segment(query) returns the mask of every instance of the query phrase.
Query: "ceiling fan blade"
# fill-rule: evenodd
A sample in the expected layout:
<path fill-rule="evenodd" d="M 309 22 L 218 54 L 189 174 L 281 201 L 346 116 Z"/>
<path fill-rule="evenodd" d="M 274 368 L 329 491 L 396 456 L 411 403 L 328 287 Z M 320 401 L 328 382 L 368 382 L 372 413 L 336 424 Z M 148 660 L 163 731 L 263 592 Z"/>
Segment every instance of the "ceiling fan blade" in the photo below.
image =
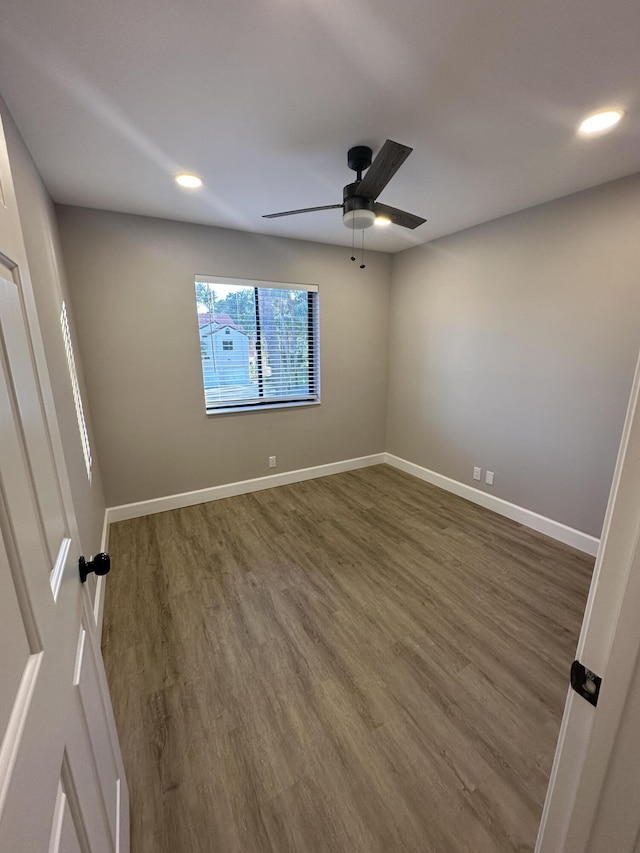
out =
<path fill-rule="evenodd" d="M 391 222 L 400 226 L 411 229 L 415 229 L 428 220 L 416 215 L 379 203 L 375 203 L 374 208 L 376 216 L 383 216 L 389 218 Z"/>
<path fill-rule="evenodd" d="M 413 150 L 409 147 L 387 139 L 383 146 L 374 159 L 357 189 L 357 195 L 375 200 L 402 164 Z"/>
<path fill-rule="evenodd" d="M 343 204 L 332 204 L 334 205 L 329 205 L 299 209 L 263 215 L 263 218 L 275 218 L 317 211 L 342 208 Z"/>

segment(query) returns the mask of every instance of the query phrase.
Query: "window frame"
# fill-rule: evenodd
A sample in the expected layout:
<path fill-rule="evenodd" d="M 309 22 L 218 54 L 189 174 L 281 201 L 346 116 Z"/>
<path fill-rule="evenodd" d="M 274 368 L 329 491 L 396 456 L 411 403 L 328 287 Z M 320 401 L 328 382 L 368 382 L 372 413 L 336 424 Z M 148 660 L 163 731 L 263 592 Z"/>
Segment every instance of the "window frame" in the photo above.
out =
<path fill-rule="evenodd" d="M 248 279 L 232 277 L 195 274 L 194 285 L 207 284 L 240 287 L 254 290 L 254 303 L 256 330 L 255 349 L 257 384 L 257 397 L 223 401 L 214 404 L 207 402 L 203 360 L 201 356 L 200 364 L 206 416 L 265 410 L 306 407 L 320 405 L 320 343 L 319 314 L 319 287 L 314 284 Z M 259 289 L 266 289 L 307 292 L 307 345 L 309 393 L 298 397 L 271 398 L 265 396 L 265 385 L 266 371 L 263 364 L 262 325 L 260 314 Z"/>

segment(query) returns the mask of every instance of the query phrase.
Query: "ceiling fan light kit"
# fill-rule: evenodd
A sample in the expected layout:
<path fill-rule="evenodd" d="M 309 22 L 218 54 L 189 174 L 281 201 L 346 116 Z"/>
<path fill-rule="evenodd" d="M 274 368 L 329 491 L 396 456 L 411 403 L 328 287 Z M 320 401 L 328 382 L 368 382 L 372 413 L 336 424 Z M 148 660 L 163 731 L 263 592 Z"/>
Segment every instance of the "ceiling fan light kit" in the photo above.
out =
<path fill-rule="evenodd" d="M 374 224 L 376 216 L 374 206 L 374 202 L 366 198 L 360 197 L 355 194 L 359 183 L 355 182 L 344 187 L 343 218 L 343 223 L 345 227 L 355 230 L 363 230 L 370 227 Z"/>
<path fill-rule="evenodd" d="M 372 161 L 372 149 L 367 146 L 356 146 L 349 149 L 347 159 L 349 168 L 356 172 L 356 180 L 343 188 L 343 203 L 313 207 L 264 215 L 263 218 L 274 218 L 324 210 L 341 208 L 343 212 L 343 225 L 351 230 L 364 230 L 370 227 L 379 219 L 413 230 L 425 222 L 425 218 L 376 202 L 377 198 L 413 149 L 388 139 Z"/>
<path fill-rule="evenodd" d="M 347 211 L 343 215 L 343 223 L 347 228 L 355 230 L 363 230 L 372 226 L 375 221 L 375 213 L 371 210 L 366 209 L 360 210 L 355 209 Z"/>

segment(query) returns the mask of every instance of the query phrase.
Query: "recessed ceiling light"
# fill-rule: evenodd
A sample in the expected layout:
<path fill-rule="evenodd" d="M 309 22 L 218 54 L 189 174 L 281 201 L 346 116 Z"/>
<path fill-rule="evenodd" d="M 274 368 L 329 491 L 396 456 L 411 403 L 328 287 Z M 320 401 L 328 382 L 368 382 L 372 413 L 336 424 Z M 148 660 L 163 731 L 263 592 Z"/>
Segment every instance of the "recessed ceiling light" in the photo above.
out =
<path fill-rule="evenodd" d="M 202 180 L 197 175 L 186 173 L 175 175 L 175 181 L 184 188 L 195 189 L 199 188 L 202 184 Z"/>
<path fill-rule="evenodd" d="M 382 216 L 377 216 L 375 219 L 375 225 L 379 227 L 385 227 L 390 225 L 391 221 L 388 217 Z"/>
<path fill-rule="evenodd" d="M 622 110 L 615 109 L 613 110 L 604 110 L 590 115 L 582 121 L 579 127 L 579 133 L 589 135 L 604 132 L 614 127 L 620 121 L 624 114 Z"/>

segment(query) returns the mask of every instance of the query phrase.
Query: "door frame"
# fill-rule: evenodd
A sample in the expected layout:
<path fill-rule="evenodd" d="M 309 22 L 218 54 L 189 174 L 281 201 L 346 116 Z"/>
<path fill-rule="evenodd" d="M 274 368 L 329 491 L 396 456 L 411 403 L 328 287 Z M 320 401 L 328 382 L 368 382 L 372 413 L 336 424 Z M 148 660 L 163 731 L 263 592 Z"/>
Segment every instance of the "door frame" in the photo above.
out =
<path fill-rule="evenodd" d="M 625 806 L 631 790 L 621 784 L 619 757 L 638 749 L 637 738 L 633 742 L 624 727 L 625 721 L 640 703 L 636 694 L 630 694 L 640 663 L 640 621 L 637 614 L 640 589 L 640 362 L 639 358 L 633 382 L 600 543 L 576 654 L 580 662 L 603 678 L 597 709 L 569 689 L 536 846 L 535 853 L 585 853 L 594 838 L 605 832 L 608 838 L 630 839 L 633 845 L 640 831 L 640 811 Z M 632 846 L 609 846 L 619 853 L 632 853 Z"/>

